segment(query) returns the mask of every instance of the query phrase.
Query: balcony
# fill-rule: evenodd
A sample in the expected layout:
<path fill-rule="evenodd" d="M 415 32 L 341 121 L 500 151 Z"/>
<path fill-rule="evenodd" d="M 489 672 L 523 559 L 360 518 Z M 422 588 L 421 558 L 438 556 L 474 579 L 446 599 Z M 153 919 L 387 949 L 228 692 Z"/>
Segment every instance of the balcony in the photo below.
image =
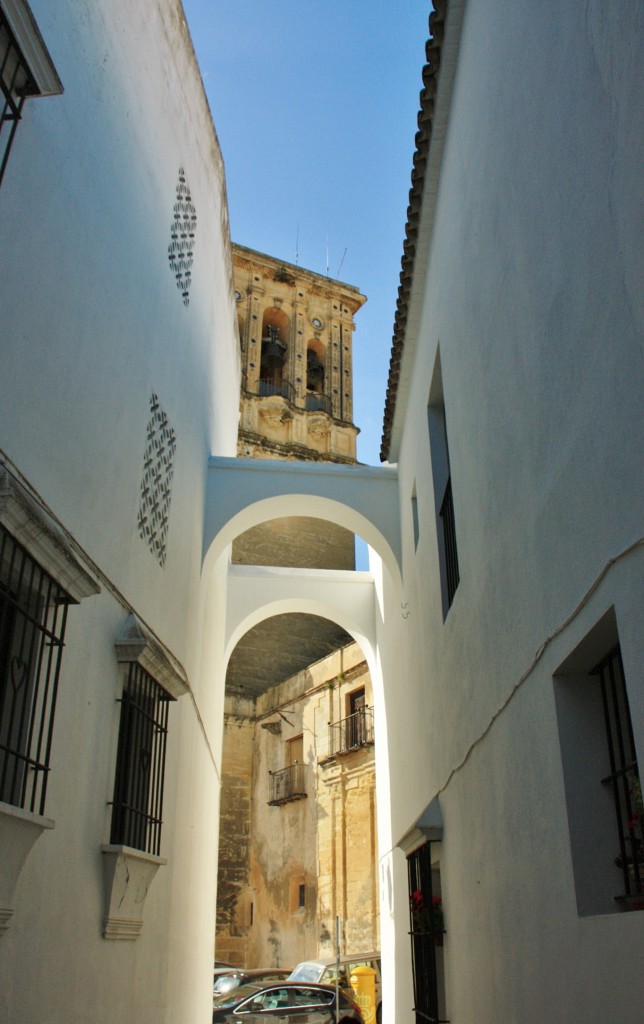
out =
<path fill-rule="evenodd" d="M 331 400 L 329 396 L 322 394 L 310 392 L 305 395 L 305 407 L 307 412 L 323 412 L 331 415 Z"/>
<path fill-rule="evenodd" d="M 346 718 L 334 723 L 329 723 L 329 755 L 334 756 L 348 753 L 352 751 L 367 746 L 374 744 L 373 708 L 364 707 L 357 711 Z"/>
<path fill-rule="evenodd" d="M 269 772 L 269 805 L 279 805 L 307 797 L 304 784 L 305 776 L 305 764 L 296 763 L 275 772 Z"/>
<path fill-rule="evenodd" d="M 287 381 L 275 381 L 267 378 L 258 380 L 256 394 L 262 397 L 267 397 L 276 396 L 286 398 L 289 402 L 294 403 L 295 394 L 293 386 Z"/>

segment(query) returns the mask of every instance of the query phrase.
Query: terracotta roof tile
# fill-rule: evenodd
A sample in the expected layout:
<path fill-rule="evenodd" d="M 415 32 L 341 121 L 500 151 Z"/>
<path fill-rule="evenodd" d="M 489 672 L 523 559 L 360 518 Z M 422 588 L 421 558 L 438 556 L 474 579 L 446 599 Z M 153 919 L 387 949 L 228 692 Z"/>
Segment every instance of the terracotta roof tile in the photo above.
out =
<path fill-rule="evenodd" d="M 408 306 L 413 275 L 420 213 L 428 153 L 431 142 L 432 126 L 442 43 L 449 0 L 434 0 L 434 8 L 429 18 L 429 37 L 425 49 L 427 63 L 423 68 L 422 75 L 423 87 L 420 94 L 420 109 L 417 120 L 418 130 L 415 136 L 416 150 L 414 154 L 406 225 L 397 302 L 394 323 L 388 382 L 385 405 L 382 441 L 380 455 L 381 461 L 386 461 L 388 457 L 397 396 L 397 390 L 403 349 Z"/>

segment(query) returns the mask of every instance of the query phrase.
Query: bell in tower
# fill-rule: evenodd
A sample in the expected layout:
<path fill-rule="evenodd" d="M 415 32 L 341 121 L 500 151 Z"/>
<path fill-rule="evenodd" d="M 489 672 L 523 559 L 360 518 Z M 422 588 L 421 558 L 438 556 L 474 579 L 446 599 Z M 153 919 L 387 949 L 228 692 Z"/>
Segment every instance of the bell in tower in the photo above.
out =
<path fill-rule="evenodd" d="M 279 337 L 279 328 L 269 323 L 266 334 L 261 340 L 261 382 L 263 394 L 280 394 L 287 346 Z"/>

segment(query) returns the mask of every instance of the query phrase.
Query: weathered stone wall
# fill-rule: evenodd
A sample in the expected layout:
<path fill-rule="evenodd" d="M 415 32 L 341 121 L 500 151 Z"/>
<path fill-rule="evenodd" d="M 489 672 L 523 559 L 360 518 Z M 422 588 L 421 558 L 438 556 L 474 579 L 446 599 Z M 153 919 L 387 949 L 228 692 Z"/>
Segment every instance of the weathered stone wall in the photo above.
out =
<path fill-rule="evenodd" d="M 354 535 L 349 531 L 332 523 L 302 516 L 270 520 L 240 535 L 233 544 L 233 562 L 237 564 L 274 565 L 289 567 L 338 569 L 353 569 L 355 565 Z"/>
<path fill-rule="evenodd" d="M 219 898 L 222 911 L 218 918 L 217 956 L 238 961 L 243 954 L 246 966 L 291 966 L 304 958 L 334 954 L 335 917 L 341 917 L 341 953 L 367 952 L 379 947 L 374 746 L 368 744 L 334 757 L 329 754 L 329 725 L 347 717 L 349 693 L 364 688 L 368 707 L 373 705 L 370 678 L 359 647 L 351 643 L 258 697 L 255 703 L 229 700 L 230 717 L 226 729 L 224 791 L 230 790 L 222 806 L 231 812 L 221 821 L 228 838 L 220 853 Z M 289 742 L 301 735 L 306 797 L 276 806 L 269 805 L 269 774 L 289 764 Z M 244 826 L 243 812 L 250 802 L 250 827 Z M 300 886 L 304 886 L 303 903 L 300 907 Z"/>
<path fill-rule="evenodd" d="M 246 964 L 247 956 L 246 943 L 250 921 L 250 907 L 248 897 L 248 888 L 252 779 L 252 761 L 254 726 L 254 702 L 227 696 L 225 713 L 222 764 L 222 783 L 220 813 L 220 835 L 218 881 L 216 954 L 219 959 L 241 966 Z"/>

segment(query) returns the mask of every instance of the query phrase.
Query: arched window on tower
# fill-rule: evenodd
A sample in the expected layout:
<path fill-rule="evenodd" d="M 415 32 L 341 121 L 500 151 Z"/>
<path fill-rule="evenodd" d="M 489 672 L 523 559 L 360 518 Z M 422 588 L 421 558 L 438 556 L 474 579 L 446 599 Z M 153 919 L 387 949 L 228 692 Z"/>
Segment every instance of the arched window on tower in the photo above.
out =
<path fill-rule="evenodd" d="M 306 408 L 307 411 L 322 411 L 329 412 L 329 402 L 325 392 L 325 385 L 324 348 L 319 342 L 310 342 L 307 348 Z"/>
<path fill-rule="evenodd" d="M 287 345 L 286 340 L 288 328 L 288 319 L 281 310 L 274 308 L 265 311 L 262 331 L 259 394 L 263 396 L 278 395 L 289 398 L 291 387 L 285 379 L 285 372 L 287 352 Z"/>

